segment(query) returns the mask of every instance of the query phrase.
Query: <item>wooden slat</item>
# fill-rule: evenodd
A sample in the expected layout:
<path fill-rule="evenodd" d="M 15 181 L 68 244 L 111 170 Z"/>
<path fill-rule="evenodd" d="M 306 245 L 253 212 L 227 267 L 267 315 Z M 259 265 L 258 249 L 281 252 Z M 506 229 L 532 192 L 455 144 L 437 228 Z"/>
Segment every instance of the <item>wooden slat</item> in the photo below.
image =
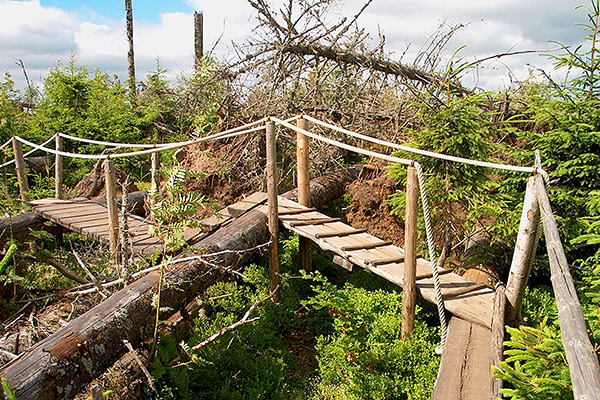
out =
<path fill-rule="evenodd" d="M 484 284 L 471 284 L 473 285 L 465 286 L 465 287 L 443 292 L 442 296 L 445 299 L 462 295 L 482 289 L 487 288 L 488 288 L 488 286 Z"/>
<path fill-rule="evenodd" d="M 419 280 L 428 279 L 433 277 L 433 273 L 431 272 L 426 272 L 428 273 L 418 274 L 416 277 L 417 282 Z M 450 269 L 438 269 L 438 275 L 443 275 L 447 274 L 452 273 L 454 272 Z"/>
<path fill-rule="evenodd" d="M 323 239 L 335 237 L 343 237 L 364 233 L 368 230 L 364 229 L 354 229 L 354 228 L 349 230 L 336 232 L 328 233 L 318 233 L 314 235 L 318 239 Z"/>
<path fill-rule="evenodd" d="M 288 224 L 292 227 L 296 227 L 314 225 L 318 225 L 341 221 L 340 220 L 340 218 L 320 218 L 316 219 L 307 220 L 291 222 Z M 286 221 L 282 221 L 283 223 L 288 222 Z"/>
<path fill-rule="evenodd" d="M 375 242 L 363 244 L 344 246 L 341 247 L 342 251 L 347 251 L 345 252 L 360 250 L 365 250 L 380 247 L 391 245 L 394 243 L 391 241 L 382 241 L 380 242 Z"/>
<path fill-rule="evenodd" d="M 235 218 L 238 218 L 242 215 L 261 204 L 265 202 L 267 198 L 267 194 L 263 192 L 255 192 L 249 196 L 231 205 L 226 207 L 229 215 Z"/>
<path fill-rule="evenodd" d="M 373 266 L 378 266 L 386 264 L 397 263 L 404 261 L 404 255 L 400 256 L 398 256 L 380 259 L 373 260 L 369 260 L 368 263 L 369 264 Z"/>
<path fill-rule="evenodd" d="M 288 209 L 283 211 L 279 211 L 279 216 L 296 215 L 314 211 L 316 211 L 316 208 L 303 208 L 301 209 Z"/>

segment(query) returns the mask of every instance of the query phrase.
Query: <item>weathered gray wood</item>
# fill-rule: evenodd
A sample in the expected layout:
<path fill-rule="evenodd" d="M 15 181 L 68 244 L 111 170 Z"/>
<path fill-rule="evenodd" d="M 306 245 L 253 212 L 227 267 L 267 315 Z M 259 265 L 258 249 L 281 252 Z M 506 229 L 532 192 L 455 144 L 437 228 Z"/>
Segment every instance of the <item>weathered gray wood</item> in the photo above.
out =
<path fill-rule="evenodd" d="M 432 400 L 480 400 L 489 398 L 491 381 L 490 356 L 491 331 L 479 325 L 465 321 L 456 317 L 452 317 L 449 324 L 448 338 L 442 356 L 440 368 L 432 396 Z"/>
<path fill-rule="evenodd" d="M 418 185 L 416 169 L 412 166 L 407 169 L 406 209 L 405 216 L 405 242 L 403 295 L 402 326 L 401 336 L 403 340 L 407 339 L 414 328 L 415 310 L 417 297 L 416 284 L 417 256 L 417 225 L 418 203 Z"/>
<path fill-rule="evenodd" d="M 569 367 L 574 394 L 576 400 L 585 400 L 600 399 L 600 368 L 597 355 L 594 350 L 587 333 L 587 328 L 570 271 L 569 266 L 559 234 L 555 218 L 553 214 L 548 196 L 541 176 L 535 175 L 535 186 L 540 208 L 551 272 L 551 280 L 557 304 L 563 346 L 565 350 Z"/>
<path fill-rule="evenodd" d="M 128 62 L 128 78 L 129 88 L 131 95 L 132 99 L 136 97 L 137 92 L 136 87 L 135 64 L 134 52 L 133 19 L 132 0 L 125 0 L 126 20 L 126 29 L 128 44 L 129 45 L 128 50 L 127 56 Z"/>
<path fill-rule="evenodd" d="M 279 227 L 277 190 L 277 172 L 276 159 L 277 155 L 276 144 L 275 127 L 273 121 L 266 122 L 266 155 L 267 157 L 266 170 L 268 205 L 268 224 L 269 236 L 272 243 L 269 247 L 270 290 L 271 294 L 279 284 L 280 280 L 279 247 L 278 248 Z M 279 296 L 277 293 L 273 300 L 278 300 Z"/>
<path fill-rule="evenodd" d="M 310 171 L 309 148 L 309 138 L 299 132 L 297 134 L 297 170 L 298 192 L 298 203 L 306 207 L 311 207 L 310 200 Z M 300 264 L 302 269 L 308 272 L 312 271 L 312 242 L 310 239 L 300 236 L 299 241 L 299 250 Z M 306 130 L 307 128 L 307 121 L 303 118 L 297 119 L 297 127 Z"/>
<path fill-rule="evenodd" d="M 350 229 L 352 230 L 341 231 L 329 233 L 319 233 L 315 234 L 315 238 L 320 239 L 322 239 L 334 237 L 343 237 L 358 234 L 365 233 L 367 229 Z"/>
<path fill-rule="evenodd" d="M 203 12 L 194 12 L 194 39 L 195 69 L 196 73 L 199 73 L 203 64 Z"/>
<path fill-rule="evenodd" d="M 59 154 L 55 154 L 55 198 L 59 199 L 63 199 L 63 156 Z M 55 138 L 55 147 L 56 151 L 63 151 L 63 137 L 57 134 Z"/>
<path fill-rule="evenodd" d="M 295 222 L 289 224 L 293 227 L 298 227 L 302 226 L 317 225 L 326 224 L 328 223 L 337 222 L 341 220 L 340 218 L 319 218 L 311 220 L 306 220 Z"/>
<path fill-rule="evenodd" d="M 505 327 L 506 298 L 504 285 L 499 283 L 496 288 L 493 316 L 492 319 L 492 341 L 490 350 L 491 352 L 491 367 L 499 367 L 500 362 L 503 361 L 503 350 Z M 500 396 L 500 389 L 502 388 L 503 382 L 501 378 L 493 378 L 493 370 L 490 378 L 492 378 L 490 400 L 497 400 Z"/>
<path fill-rule="evenodd" d="M 527 285 L 536 246 L 537 231 L 540 217 L 539 208 L 537 198 L 535 191 L 535 179 L 541 179 L 541 176 L 537 175 L 529 178 L 527 184 L 517 239 L 514 251 L 507 283 L 506 292 L 507 302 L 507 314 L 506 319 L 509 323 L 513 323 L 517 318 L 520 311 L 525 289 Z"/>
<path fill-rule="evenodd" d="M 49 400 L 71 398 L 87 383 L 106 369 L 125 352 L 122 340 L 127 338 L 135 347 L 153 334 L 154 310 L 152 300 L 158 282 L 159 274 L 156 270 L 114 294 L 105 301 L 71 322 L 57 332 L 33 346 L 20 357 L 1 369 L 0 375 L 7 379 L 19 400 Z M 161 296 L 164 306 L 179 310 L 188 304 L 200 293 L 216 281 L 231 276 L 216 269 L 209 270 L 200 263 L 188 262 L 174 265 L 166 275 L 167 284 Z M 199 241 L 194 247 L 209 253 L 225 250 L 242 250 L 256 247 L 268 240 L 266 216 L 257 210 L 253 210 L 207 237 Z M 346 181 L 356 178 L 357 170 L 337 172 L 311 181 L 311 202 L 316 206 L 327 204 L 343 194 Z M 244 264 L 254 255 L 250 252 L 241 253 L 226 252 L 213 261 L 228 267 L 236 268 Z M 289 198 L 295 197 L 295 191 L 282 195 Z"/>
<path fill-rule="evenodd" d="M 111 253 L 115 256 L 118 249 L 118 231 L 119 225 L 118 214 L 118 210 L 115 199 L 116 197 L 116 183 L 114 162 L 110 159 L 106 159 L 104 162 L 105 174 L 105 184 L 108 215 L 109 237 L 109 244 Z"/>
<path fill-rule="evenodd" d="M 13 149 L 15 160 L 15 165 L 20 194 L 21 200 L 26 203 L 29 203 L 30 199 L 29 194 L 29 188 L 25 170 L 25 164 L 22 149 L 22 145 L 20 141 L 13 137 L 12 142 Z"/>

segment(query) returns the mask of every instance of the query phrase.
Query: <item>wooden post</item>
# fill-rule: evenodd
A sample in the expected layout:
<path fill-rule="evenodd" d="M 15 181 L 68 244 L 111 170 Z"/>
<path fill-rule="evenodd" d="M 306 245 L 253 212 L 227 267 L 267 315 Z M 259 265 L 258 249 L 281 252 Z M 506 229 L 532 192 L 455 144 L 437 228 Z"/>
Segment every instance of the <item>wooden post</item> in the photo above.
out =
<path fill-rule="evenodd" d="M 160 161 L 160 153 L 158 152 L 154 152 L 152 153 L 151 154 L 151 188 L 154 190 L 158 190 L 159 186 L 159 174 L 158 174 L 160 166 L 159 159 Z"/>
<path fill-rule="evenodd" d="M 62 199 L 63 195 L 63 156 L 56 153 L 55 158 L 55 199 Z M 55 140 L 55 147 L 56 151 L 63 151 L 63 137 L 57 134 Z"/>
<path fill-rule="evenodd" d="M 13 150 L 15 159 L 15 163 L 16 171 L 19 187 L 21 200 L 26 203 L 29 203 L 30 199 L 28 192 L 29 192 L 29 188 L 25 170 L 25 164 L 22 149 L 22 145 L 20 141 L 13 137 L 12 142 Z"/>
<path fill-rule="evenodd" d="M 108 158 L 104 161 L 105 177 L 105 183 L 107 207 L 108 211 L 109 237 L 110 250 L 114 257 L 117 255 L 118 245 L 118 231 L 119 227 L 118 212 L 116 202 L 116 183 L 114 162 Z"/>
<path fill-rule="evenodd" d="M 503 360 L 503 347 L 505 327 L 506 298 L 504 285 L 502 283 L 498 283 L 496 289 L 493 313 L 492 318 L 492 331 L 491 362 L 491 366 L 499 367 L 499 363 Z M 490 400 L 495 400 L 500 398 L 500 390 L 503 385 L 502 379 L 494 378 L 492 371 L 491 393 Z"/>
<path fill-rule="evenodd" d="M 194 12 L 194 35 L 195 41 L 194 45 L 195 63 L 195 72 L 198 73 L 202 67 L 203 61 L 203 12 Z"/>
<path fill-rule="evenodd" d="M 103 393 L 101 389 L 95 384 L 93 384 L 91 390 L 91 400 L 103 400 Z"/>
<path fill-rule="evenodd" d="M 551 272 L 551 280 L 556 300 L 561 331 L 562 342 L 566 353 L 575 399 L 600 399 L 600 368 L 597 355 L 590 341 L 581 306 L 579 302 L 562 243 L 561 242 L 556 222 L 544 184 L 541 176 L 535 175 L 535 187 L 540 208 Z"/>
<path fill-rule="evenodd" d="M 307 207 L 311 207 L 310 196 L 310 172 L 309 149 L 309 139 L 304 134 L 297 132 L 297 168 L 298 200 L 299 204 Z M 299 241 L 299 249 L 300 261 L 302 269 L 307 272 L 312 271 L 312 252 L 311 254 L 312 242 L 310 239 L 300 236 Z M 302 129 L 307 130 L 307 121 L 303 118 L 297 119 L 297 127 Z"/>
<path fill-rule="evenodd" d="M 279 260 L 278 237 L 279 224 L 278 219 L 277 179 L 276 154 L 276 142 L 274 122 L 268 121 L 266 124 L 266 148 L 267 164 L 266 164 L 268 207 L 268 227 L 270 239 L 272 242 L 269 248 L 270 287 L 271 294 L 278 285 L 280 280 L 280 267 Z M 273 299 L 279 301 L 279 292 Z"/>
<path fill-rule="evenodd" d="M 534 251 L 536 247 L 536 233 L 538 228 L 540 215 L 538 202 L 535 190 L 535 183 L 536 176 L 532 176 L 528 180 L 525 194 L 522 214 L 516 243 L 507 283 L 506 294 L 508 303 L 506 319 L 508 323 L 513 323 L 517 318 L 520 311 L 525 289 L 531 269 L 532 262 L 535 255 Z M 541 175 L 536 177 L 541 179 Z"/>
<path fill-rule="evenodd" d="M 405 249 L 403 289 L 402 329 L 401 336 L 402 340 L 406 340 L 412 331 L 414 326 L 416 299 L 417 295 L 416 290 L 417 241 L 418 185 L 416 169 L 411 165 L 407 171 L 406 207 L 405 222 Z"/>

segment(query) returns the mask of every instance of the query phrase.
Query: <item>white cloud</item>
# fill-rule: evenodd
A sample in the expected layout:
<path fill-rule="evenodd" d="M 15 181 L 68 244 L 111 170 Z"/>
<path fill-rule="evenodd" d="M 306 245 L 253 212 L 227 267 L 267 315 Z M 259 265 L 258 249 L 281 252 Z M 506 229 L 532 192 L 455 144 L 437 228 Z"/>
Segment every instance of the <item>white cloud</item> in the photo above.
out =
<path fill-rule="evenodd" d="M 360 18 L 359 22 L 375 39 L 379 29 L 385 34 L 387 49 L 397 58 L 412 44 L 403 62 L 410 62 L 422 45 L 444 20 L 447 24 L 470 23 L 459 31 L 448 45 L 446 58 L 462 45 L 467 45 L 459 54 L 468 61 L 512 50 L 548 49 L 548 39 L 555 39 L 567 44 L 577 44 L 583 38 L 583 31 L 573 25 L 585 17 L 584 12 L 573 10 L 580 0 L 498 0 L 494 1 L 466 0 L 457 1 L 441 0 L 402 1 L 394 0 L 375 0 Z M 87 64 L 90 70 L 97 68 L 126 77 L 126 62 L 127 46 L 124 20 L 115 20 L 95 15 L 77 15 L 57 8 L 41 7 L 39 0 L 19 1 L 0 0 L 0 68 L 7 69 L 20 81 L 21 73 L 14 63 L 14 57 L 23 59 L 31 76 L 38 81 L 57 60 L 67 61 L 73 50 L 79 63 Z M 191 71 L 193 64 L 193 18 L 191 13 L 166 13 L 161 15 L 158 24 L 136 22 L 134 28 L 135 55 L 138 79 L 144 79 L 146 72 L 155 69 L 155 58 L 160 57 L 162 65 L 170 70 L 171 77 L 181 71 Z M 209 50 L 222 37 L 215 51 L 220 58 L 231 54 L 231 41 L 242 42 L 249 36 L 256 23 L 256 13 L 245 0 L 185 0 L 193 7 L 204 12 L 205 50 Z M 478 84 L 496 90 L 498 83 L 507 82 L 508 69 L 519 78 L 527 77 L 529 69 L 527 62 L 546 68 L 552 68 L 550 62 L 544 58 L 530 55 L 506 58 L 488 64 L 478 72 Z M 348 0 L 337 7 L 331 19 L 339 19 L 342 15 L 353 16 L 361 7 L 365 0 Z M 281 4 L 282 0 L 275 0 L 272 4 Z"/>

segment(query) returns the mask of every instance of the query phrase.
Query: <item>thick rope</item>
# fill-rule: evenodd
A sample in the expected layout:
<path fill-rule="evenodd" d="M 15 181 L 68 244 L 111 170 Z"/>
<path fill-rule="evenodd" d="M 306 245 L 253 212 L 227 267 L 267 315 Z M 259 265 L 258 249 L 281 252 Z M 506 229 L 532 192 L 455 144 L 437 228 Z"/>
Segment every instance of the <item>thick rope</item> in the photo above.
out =
<path fill-rule="evenodd" d="M 419 163 L 415 161 L 414 166 L 416 170 L 418 178 L 420 192 L 425 225 L 428 248 L 434 286 L 437 309 L 441 327 L 441 345 L 435 350 L 440 355 L 446 343 L 448 332 L 448 326 L 445 313 L 445 309 L 442 294 L 438 270 L 436 252 L 430 213 L 428 197 L 426 192 L 425 183 L 425 179 L 422 167 Z"/>
<path fill-rule="evenodd" d="M 9 161 L 0 165 L 0 168 L 2 168 L 15 163 L 15 159 L 13 159 Z M 35 148 L 23 154 L 23 158 L 27 157 L 32 154 L 39 149 Z M 39 146 L 43 146 L 55 139 L 56 135 L 55 133 L 53 136 L 52 136 Z M 8 141 L 12 143 L 12 138 Z M 7 144 L 5 143 L 3 146 Z M 0 149 L 2 148 L 1 146 Z"/>
<path fill-rule="evenodd" d="M 531 173 L 537 169 L 534 167 L 518 166 L 495 163 L 469 159 L 440 153 L 433 152 L 402 145 L 379 139 L 342 128 L 336 126 L 309 116 L 302 116 L 307 120 L 319 125 L 344 134 L 360 139 L 391 148 L 430 157 L 477 166 L 491 168 L 513 171 Z"/>
<path fill-rule="evenodd" d="M 387 155 L 364 149 L 337 141 L 297 127 L 283 120 L 271 116 L 271 120 L 276 123 L 292 130 L 319 141 L 330 144 L 337 147 L 360 154 L 396 163 L 407 165 L 411 165 L 414 161 Z"/>
<path fill-rule="evenodd" d="M 12 138 L 8 139 L 5 143 L 0 146 L 0 150 L 1 150 L 8 146 L 8 145 L 12 143 Z"/>

